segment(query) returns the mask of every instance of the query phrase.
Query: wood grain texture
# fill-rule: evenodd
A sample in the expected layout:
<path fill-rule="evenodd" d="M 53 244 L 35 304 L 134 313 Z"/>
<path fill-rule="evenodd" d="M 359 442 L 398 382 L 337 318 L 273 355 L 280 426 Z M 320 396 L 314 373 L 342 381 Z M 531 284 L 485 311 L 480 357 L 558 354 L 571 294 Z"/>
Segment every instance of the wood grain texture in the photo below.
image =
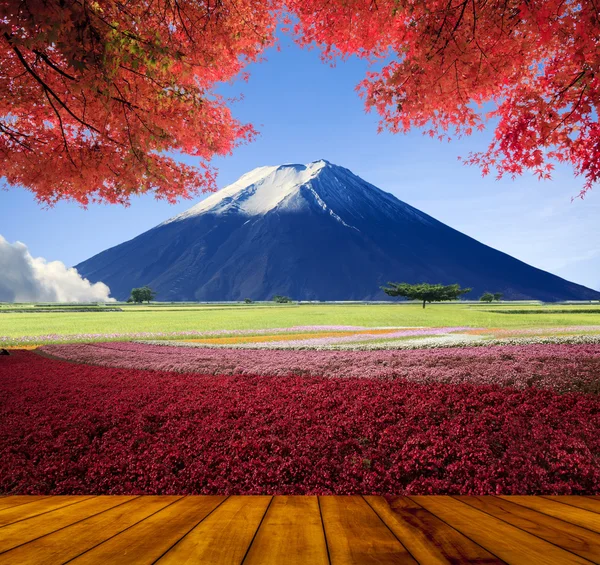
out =
<path fill-rule="evenodd" d="M 476 509 L 456 499 L 446 496 L 417 496 L 409 497 L 474 541 L 501 559 L 511 564 L 518 565 L 542 564 L 546 565 L 589 564 L 589 561 L 554 545 Z"/>
<path fill-rule="evenodd" d="M 362 497 L 358 496 L 324 496 L 319 498 L 329 552 L 332 565 L 358 564 L 362 565 L 375 564 L 379 565 L 394 564 L 416 564 L 413 558 Z"/>
<path fill-rule="evenodd" d="M 13 523 L 0 529 L 0 554 L 18 546 L 66 527 L 135 498 L 135 496 L 108 496 L 91 498 L 70 506 L 62 507 L 56 510 Z"/>
<path fill-rule="evenodd" d="M 543 498 L 566 504 L 594 512 L 600 513 L 600 497 L 571 496 L 543 496 Z"/>
<path fill-rule="evenodd" d="M 277 496 L 272 502 L 259 529 L 243 565 L 278 565 L 282 563 L 293 565 L 327 565 L 329 561 L 327 548 L 318 500 L 317 496 Z"/>
<path fill-rule="evenodd" d="M 12 507 L 31 503 L 49 497 L 45 496 L 19 495 L 15 496 L 5 496 L 0 499 L 0 511 Z"/>
<path fill-rule="evenodd" d="M 247 552 L 269 505 L 272 497 L 268 496 L 232 496 L 215 509 L 211 514 L 170 549 L 157 563 L 161 565 L 177 565 L 205 563 L 213 565 L 221 565 L 240 564 Z"/>
<path fill-rule="evenodd" d="M 211 512 L 225 500 L 225 496 L 190 496 L 178 500 L 119 534 L 111 538 L 75 559 L 71 562 L 78 565 L 103 563 L 116 564 L 153 563 L 161 557 L 183 537 L 196 526 Z"/>
<path fill-rule="evenodd" d="M 556 565 L 600 562 L 600 512 L 596 511 L 598 500 L 592 497 L 514 496 L 430 496 L 396 497 L 389 501 L 377 496 L 61 496 L 39 497 L 0 497 L 0 565 L 54 565 L 58 563 L 128 565 L 174 564 L 299 565 L 393 564 L 456 565 L 464 563 L 489 564 L 493 563 Z"/>
<path fill-rule="evenodd" d="M 383 497 L 371 496 L 365 496 L 364 498 L 419 563 L 447 565 L 448 564 L 456 565 L 464 563 L 479 564 L 497 564 L 503 562 L 465 536 L 411 500 L 405 497 L 397 497 L 388 503 Z"/>
<path fill-rule="evenodd" d="M 583 557 L 595 563 L 600 563 L 600 535 L 591 531 L 561 520 L 513 503 L 507 500 L 488 496 L 484 497 L 470 496 L 457 496 L 456 498 L 473 507 L 488 513 L 547 541 Z"/>
<path fill-rule="evenodd" d="M 512 496 L 508 497 L 502 496 L 501 498 L 509 499 L 514 503 L 530 508 L 544 514 L 558 518 L 571 523 L 591 530 L 600 534 L 600 514 L 544 498 L 535 496 Z"/>
<path fill-rule="evenodd" d="M 36 539 L 0 555 L 0 565 L 24 565 L 34 563 L 38 565 L 52 565 L 65 562 L 75 558 L 151 515 L 180 499 L 180 496 L 144 496 L 124 503 L 65 528 L 48 535 Z M 98 497 L 109 499 L 121 497 Z"/>
<path fill-rule="evenodd" d="M 91 496 L 54 496 L 37 500 L 28 504 L 11 507 L 0 511 L 0 527 L 22 520 L 69 505 L 78 503 L 87 499 L 92 498 Z"/>

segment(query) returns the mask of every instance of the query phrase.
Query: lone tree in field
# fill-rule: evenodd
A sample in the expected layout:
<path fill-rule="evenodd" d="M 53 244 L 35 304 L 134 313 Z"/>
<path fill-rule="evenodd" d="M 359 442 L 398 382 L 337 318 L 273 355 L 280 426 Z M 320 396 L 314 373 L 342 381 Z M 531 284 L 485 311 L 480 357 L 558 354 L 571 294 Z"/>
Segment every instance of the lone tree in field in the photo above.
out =
<path fill-rule="evenodd" d="M 156 293 L 148 286 L 144 286 L 144 287 L 132 289 L 131 294 L 131 301 L 137 303 L 143 303 L 144 301 L 148 303 L 156 297 Z"/>
<path fill-rule="evenodd" d="M 410 300 L 421 300 L 425 309 L 426 303 L 456 300 L 462 295 L 469 293 L 473 289 L 469 288 L 461 289 L 458 284 L 447 285 L 422 283 L 417 284 L 399 283 L 393 283 L 389 282 L 387 287 L 381 287 L 387 295 L 397 297 L 404 297 Z"/>
<path fill-rule="evenodd" d="M 503 295 L 503 293 L 493 293 L 493 300 L 496 301 L 500 301 L 502 299 Z"/>
<path fill-rule="evenodd" d="M 172 201 L 217 188 L 211 160 L 254 138 L 256 130 L 232 117 L 228 102 L 214 92 L 220 84 L 240 75 L 246 65 L 260 60 L 264 50 L 274 44 L 277 24 L 282 21 L 301 46 L 318 46 L 325 60 L 355 56 L 383 63 L 381 70 L 369 72 L 358 88 L 368 109 L 374 109 L 381 118 L 380 128 L 396 133 L 419 127 L 432 137 L 466 136 L 492 123 L 495 131 L 487 151 L 471 153 L 465 162 L 481 166 L 483 174 L 518 175 L 527 169 L 547 179 L 555 162 L 570 163 L 583 180 L 582 194 L 600 179 L 600 23 L 598 0 L 429 0 L 420 2 L 392 0 L 219 0 L 214 2 L 193 0 L 115 1 L 46 0 L 42 1 L 4 0 L 0 4 L 0 172 L 9 185 L 21 185 L 32 191 L 40 202 L 51 205 L 66 198 L 85 205 L 91 200 L 126 204 L 132 195 L 148 193 Z M 172 158 L 177 152 L 195 157 L 197 167 Z"/>

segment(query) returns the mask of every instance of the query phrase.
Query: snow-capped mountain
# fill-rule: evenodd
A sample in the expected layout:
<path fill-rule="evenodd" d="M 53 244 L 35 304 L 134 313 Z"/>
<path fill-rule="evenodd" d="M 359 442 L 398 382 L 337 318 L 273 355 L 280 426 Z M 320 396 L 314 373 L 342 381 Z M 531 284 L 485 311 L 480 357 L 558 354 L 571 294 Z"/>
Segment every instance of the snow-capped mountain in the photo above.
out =
<path fill-rule="evenodd" d="M 109 285 L 113 296 L 125 300 L 133 287 L 148 284 L 157 291 L 159 300 L 262 300 L 281 294 L 304 300 L 385 299 L 379 287 L 389 281 L 457 283 L 473 288 L 472 297 L 477 297 L 485 291 L 502 292 L 506 298 L 532 298 L 548 300 L 600 299 L 600 293 L 539 270 L 456 231 L 363 180 L 346 169 L 322 160 L 305 165 L 291 164 L 256 168 L 184 212 L 131 240 L 101 253 L 76 266 L 78 271 L 92 282 L 100 280 Z"/>

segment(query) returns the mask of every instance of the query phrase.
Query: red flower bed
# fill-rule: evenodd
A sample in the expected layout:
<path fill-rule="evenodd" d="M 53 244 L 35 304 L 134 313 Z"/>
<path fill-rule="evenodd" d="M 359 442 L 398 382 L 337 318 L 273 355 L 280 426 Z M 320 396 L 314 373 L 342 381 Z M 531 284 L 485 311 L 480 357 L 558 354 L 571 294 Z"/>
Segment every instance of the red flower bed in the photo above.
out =
<path fill-rule="evenodd" d="M 95 367 L 47 359 L 22 350 L 9 357 L 0 357 L 0 491 L 6 493 L 58 494 L 75 493 L 285 493 L 460 494 L 523 493 L 600 493 L 600 398 L 578 393 L 561 394 L 533 387 L 525 390 L 489 385 L 457 384 L 420 384 L 399 380 L 356 378 L 221 376 Z"/>

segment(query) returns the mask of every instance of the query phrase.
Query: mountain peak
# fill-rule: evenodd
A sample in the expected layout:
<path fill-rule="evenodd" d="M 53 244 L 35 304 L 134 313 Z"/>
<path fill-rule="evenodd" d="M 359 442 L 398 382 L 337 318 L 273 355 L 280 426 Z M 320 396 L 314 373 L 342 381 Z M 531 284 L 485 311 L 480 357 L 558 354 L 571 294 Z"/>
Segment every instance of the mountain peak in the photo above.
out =
<path fill-rule="evenodd" d="M 276 166 L 264 166 L 258 167 L 242 175 L 238 180 L 214 193 L 184 212 L 168 220 L 164 223 L 183 220 L 207 212 L 222 214 L 228 212 L 235 212 L 247 215 L 255 215 L 264 214 L 275 208 L 284 200 L 297 192 L 303 186 L 319 175 L 326 169 L 337 167 L 326 160 L 322 159 L 306 164 L 289 163 Z"/>
<path fill-rule="evenodd" d="M 279 166 L 278 168 L 292 167 L 298 169 L 305 169 L 309 168 L 314 169 L 320 169 L 326 166 L 337 166 L 324 159 L 320 159 L 306 164 L 290 163 L 286 163 Z"/>

